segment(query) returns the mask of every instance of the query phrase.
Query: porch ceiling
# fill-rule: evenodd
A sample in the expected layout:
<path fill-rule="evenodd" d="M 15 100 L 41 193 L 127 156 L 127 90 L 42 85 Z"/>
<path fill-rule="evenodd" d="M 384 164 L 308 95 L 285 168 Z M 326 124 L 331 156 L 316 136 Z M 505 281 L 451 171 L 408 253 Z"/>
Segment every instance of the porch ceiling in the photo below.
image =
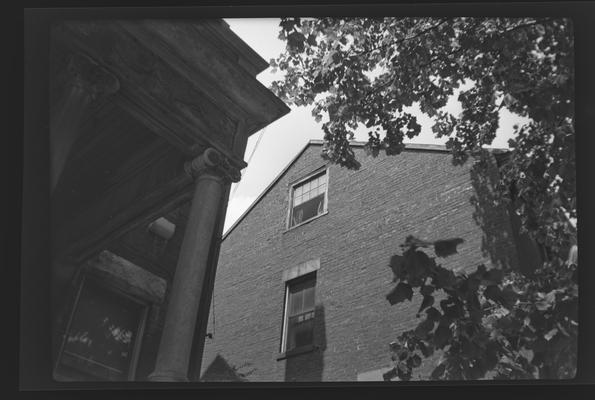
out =
<path fill-rule="evenodd" d="M 67 255 L 80 259 L 100 249 L 109 241 L 190 199 L 191 180 L 183 171 L 183 162 L 197 155 L 207 147 L 215 147 L 240 169 L 246 165 L 243 159 L 247 137 L 289 112 L 288 107 L 256 80 L 254 74 L 264 67 L 255 55 L 239 45 L 237 39 L 224 24 L 174 21 L 76 21 L 55 25 L 52 30 L 51 70 L 56 75 L 71 54 L 84 54 L 117 78 L 120 84 L 117 92 L 93 104 L 86 113 L 52 199 L 53 248 L 57 255 Z M 62 82 L 62 78 L 52 77 L 57 82 Z"/>

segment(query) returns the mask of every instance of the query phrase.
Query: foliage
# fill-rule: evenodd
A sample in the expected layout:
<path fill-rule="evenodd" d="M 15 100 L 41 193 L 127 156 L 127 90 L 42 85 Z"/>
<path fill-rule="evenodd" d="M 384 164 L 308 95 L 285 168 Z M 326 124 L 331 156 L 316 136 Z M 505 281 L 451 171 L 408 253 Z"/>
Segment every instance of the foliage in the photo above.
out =
<path fill-rule="evenodd" d="M 573 378 L 576 371 L 576 341 L 578 330 L 578 289 L 575 265 L 556 264 L 558 260 L 546 264 L 530 278 L 513 271 L 489 270 L 481 264 L 472 273 L 458 275 L 436 263 L 435 259 L 428 256 L 421 248 L 433 247 L 436 254 L 444 258 L 454 253 L 463 239 L 455 239 L 427 242 L 409 236 L 403 245 L 403 254 L 393 256 L 390 264 L 397 284 L 387 296 L 389 303 L 394 304 L 413 299 L 414 291 L 424 297 L 417 314 L 425 318 L 413 329 L 402 333 L 391 346 L 395 367 L 384 376 L 387 380 L 396 377 L 403 380 L 411 379 L 413 370 L 421 364 L 422 360 L 441 350 L 441 360 L 431 374 L 432 379 L 459 380 L 485 378 L 489 373 L 494 379 Z"/>
<path fill-rule="evenodd" d="M 510 152 L 502 162 L 499 195 L 521 218 L 523 230 L 548 250 L 547 262 L 529 277 L 513 271 L 488 270 L 482 264 L 470 275 L 457 275 L 439 265 L 421 249 L 432 247 L 439 258 L 453 254 L 461 239 L 425 242 L 409 237 L 403 247 L 403 253 L 390 259 L 397 284 L 386 298 L 393 304 L 411 300 L 416 292 L 424 298 L 419 312 L 423 319 L 415 329 L 402 333 L 392 347 L 396 367 L 386 376 L 410 380 L 413 369 L 421 364 L 421 360 L 439 352 L 442 360 L 431 376 L 436 379 L 512 378 L 571 378 L 576 370 L 577 300 L 576 266 L 565 263 L 568 249 L 575 241 L 576 196 L 574 126 L 574 62 L 572 26 L 570 20 L 559 18 L 282 18 L 278 37 L 287 42 L 286 51 L 270 64 L 285 73 L 283 79 L 272 83 L 271 89 L 292 106 L 312 106 L 312 115 L 321 123 L 324 134 L 323 158 L 353 170 L 361 166 L 349 145 L 356 129 L 366 126 L 370 138 L 365 148 L 370 155 L 397 155 L 404 149 L 403 140 L 419 135 L 421 128 L 410 108 L 413 104 L 435 121 L 432 130 L 438 138 L 445 137 L 455 164 L 463 164 L 470 157 L 481 156 L 483 147 L 493 142 L 502 108 L 527 118 L 531 122 L 515 127 Z M 463 112 L 453 116 L 445 106 L 450 97 L 457 94 Z"/>
<path fill-rule="evenodd" d="M 349 145 L 355 130 L 363 125 L 369 129 L 368 152 L 376 157 L 381 150 L 389 154 L 398 154 L 404 149 L 403 139 L 416 137 L 422 129 L 408 107 L 418 104 L 421 111 L 434 119 L 433 131 L 437 137 L 449 137 L 446 146 L 452 150 L 454 163 L 462 163 L 493 141 L 499 122 L 499 111 L 504 108 L 530 119 L 531 123 L 515 127 L 514 138 L 510 142 L 512 152 L 503 169 L 502 188 L 507 192 L 514 184 L 516 207 L 525 228 L 532 236 L 548 246 L 567 248 L 574 229 L 567 220 L 576 218 L 574 127 L 574 62 L 572 25 L 569 20 L 560 18 L 381 18 L 283 18 L 280 24 L 279 38 L 287 42 L 286 51 L 270 62 L 272 67 L 284 71 L 284 79 L 272 83 L 271 89 L 288 103 L 299 106 L 311 105 L 316 121 L 329 117 L 322 125 L 324 133 L 323 158 L 355 170 L 360 165 Z M 462 111 L 458 116 L 452 115 L 444 106 L 457 89 Z M 471 86 L 463 91 L 462 84 L 471 81 Z"/>

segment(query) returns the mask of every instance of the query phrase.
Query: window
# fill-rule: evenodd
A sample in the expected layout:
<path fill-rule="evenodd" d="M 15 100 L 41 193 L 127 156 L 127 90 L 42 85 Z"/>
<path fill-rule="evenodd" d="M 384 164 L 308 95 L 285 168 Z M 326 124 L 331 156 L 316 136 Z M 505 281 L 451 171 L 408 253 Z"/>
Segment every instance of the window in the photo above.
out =
<path fill-rule="evenodd" d="M 312 273 L 288 282 L 287 281 L 285 300 L 284 325 L 282 341 L 282 352 L 286 352 L 295 349 L 313 344 L 314 318 L 314 311 L 315 303 L 314 299 L 315 287 L 315 274 Z"/>
<path fill-rule="evenodd" d="M 147 307 L 123 295 L 108 290 L 101 286 L 92 279 L 87 277 L 82 282 L 67 329 L 58 361 L 57 370 L 57 375 L 66 379 L 83 380 L 116 381 L 133 380 L 136 360 L 145 319 L 147 311 Z"/>
<path fill-rule="evenodd" d="M 292 186 L 291 193 L 291 202 L 289 224 L 289 228 L 293 227 L 318 216 L 324 213 L 327 207 L 327 175 L 326 170 L 301 181 Z"/>

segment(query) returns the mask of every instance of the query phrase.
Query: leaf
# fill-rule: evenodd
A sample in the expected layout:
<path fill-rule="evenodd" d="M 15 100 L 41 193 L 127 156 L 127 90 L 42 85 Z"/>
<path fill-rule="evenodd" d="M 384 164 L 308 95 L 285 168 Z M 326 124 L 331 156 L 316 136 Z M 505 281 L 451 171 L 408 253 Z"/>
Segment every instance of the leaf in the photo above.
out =
<path fill-rule="evenodd" d="M 452 333 L 449 327 L 446 323 L 441 322 L 436 329 L 434 333 L 434 342 L 437 348 L 441 349 L 449 343 L 452 337 Z"/>
<path fill-rule="evenodd" d="M 401 302 L 405 300 L 411 300 L 413 295 L 413 291 L 410 285 L 400 281 L 386 297 L 390 304 L 393 305 Z"/>
<path fill-rule="evenodd" d="M 441 317 L 442 319 L 442 315 L 436 308 L 432 307 L 431 307 L 426 310 L 426 312 L 427 318 L 433 321 L 439 321 Z"/>
<path fill-rule="evenodd" d="M 411 235 L 410 235 L 406 237 L 404 245 L 401 246 L 404 247 L 414 247 L 412 248 L 419 247 L 428 247 L 433 244 L 432 243 L 427 241 L 421 240 Z"/>
<path fill-rule="evenodd" d="M 510 287 L 505 287 L 505 288 L 501 290 L 500 296 L 500 300 L 503 305 L 509 309 L 513 307 L 515 302 L 518 297 L 518 294 Z"/>
<path fill-rule="evenodd" d="M 394 275 L 394 280 L 392 281 L 396 281 L 396 279 L 400 279 L 401 275 L 402 274 L 404 265 L 405 257 L 404 257 L 400 255 L 393 255 L 391 258 L 390 263 L 389 265 L 392 270 Z"/>
<path fill-rule="evenodd" d="M 299 27 L 299 18 L 282 18 L 280 22 L 279 26 L 282 27 L 284 31 L 289 31 L 293 30 L 296 23 Z"/>
<path fill-rule="evenodd" d="M 556 292 L 554 289 L 545 295 L 542 293 L 538 293 L 538 297 L 541 299 L 535 303 L 536 308 L 541 311 L 544 311 L 548 309 L 553 307 L 555 300 L 555 296 Z"/>
<path fill-rule="evenodd" d="M 523 347 L 519 350 L 519 354 L 523 357 L 529 362 L 531 362 L 534 356 L 533 350 Z"/>
<path fill-rule="evenodd" d="M 305 36 L 302 33 L 295 31 L 293 32 L 287 36 L 287 43 L 290 49 L 296 50 L 300 53 L 304 51 L 305 47 L 304 46 L 304 41 L 306 40 Z"/>
<path fill-rule="evenodd" d="M 418 325 L 415 329 L 414 331 L 417 336 L 422 339 L 426 339 L 430 331 L 432 331 L 434 327 L 434 322 L 430 319 L 427 318 L 419 324 Z"/>
<path fill-rule="evenodd" d="M 451 255 L 457 253 L 457 246 L 465 241 L 461 238 L 454 238 L 452 239 L 440 240 L 434 242 L 434 246 L 435 252 L 438 257 L 446 257 Z"/>
<path fill-rule="evenodd" d="M 431 343 L 423 341 L 419 341 L 419 348 L 423 356 L 427 358 L 431 356 L 434 352 L 434 347 Z"/>
<path fill-rule="evenodd" d="M 446 363 L 441 363 L 443 364 L 440 364 L 433 370 L 431 374 L 431 378 L 434 380 L 442 380 L 443 378 L 444 373 L 446 369 Z"/>
<path fill-rule="evenodd" d="M 441 267 L 438 268 L 434 277 L 433 282 L 436 287 L 444 289 L 452 289 L 456 281 L 456 278 L 453 271 Z"/>
<path fill-rule="evenodd" d="M 406 252 L 406 260 L 405 258 L 407 272 L 409 273 L 409 278 L 424 277 L 432 268 L 433 264 L 432 260 L 423 252 L 418 250 L 414 251 L 410 250 Z"/>
<path fill-rule="evenodd" d="M 420 293 L 425 296 L 431 295 L 434 291 L 435 288 L 431 285 L 422 285 L 420 289 Z"/>
<path fill-rule="evenodd" d="M 417 354 L 412 357 L 413 368 L 416 368 L 420 366 L 422 362 L 421 358 L 420 358 Z"/>
<path fill-rule="evenodd" d="M 397 365 L 397 371 L 398 377 L 402 380 L 409 380 L 411 377 L 411 369 L 407 366 L 405 362 L 399 362 Z"/>
<path fill-rule="evenodd" d="M 500 303 L 500 288 L 496 285 L 489 285 L 484 291 L 484 296 L 488 299 L 492 300 L 495 302 Z"/>
<path fill-rule="evenodd" d="M 504 276 L 504 272 L 501 270 L 496 268 L 492 268 L 484 274 L 484 279 L 483 277 L 482 283 L 485 285 L 493 285 L 501 283 Z"/>
<path fill-rule="evenodd" d="M 557 334 L 558 330 L 557 328 L 554 328 L 552 329 L 544 335 L 544 338 L 548 341 L 549 341 Z"/>
<path fill-rule="evenodd" d="M 418 313 L 422 312 L 425 309 L 433 305 L 434 303 L 434 297 L 430 295 L 425 295 L 418 311 Z"/>
<path fill-rule="evenodd" d="M 396 368 L 393 368 L 388 371 L 384 373 L 383 374 L 382 376 L 384 381 L 389 381 L 397 377 L 397 373 Z"/>

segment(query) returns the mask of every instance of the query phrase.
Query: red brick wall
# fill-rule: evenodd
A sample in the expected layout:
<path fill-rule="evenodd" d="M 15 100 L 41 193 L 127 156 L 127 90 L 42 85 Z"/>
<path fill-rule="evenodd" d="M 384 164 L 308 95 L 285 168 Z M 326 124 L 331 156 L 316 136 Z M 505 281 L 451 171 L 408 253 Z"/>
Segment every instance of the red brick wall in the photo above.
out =
<path fill-rule="evenodd" d="M 446 152 L 407 150 L 398 156 L 373 158 L 365 155 L 361 148 L 354 149 L 363 166 L 357 172 L 334 166 L 329 167 L 328 214 L 286 232 L 289 184 L 325 164 L 321 158 L 319 145 L 311 145 L 223 242 L 219 262 L 208 329 L 215 337 L 206 340 L 202 370 L 219 354 L 232 366 L 250 363 L 244 370 L 254 370 L 247 378 L 251 381 L 355 381 L 360 373 L 385 367 L 390 364 L 388 345 L 399 333 L 415 324 L 420 298 L 410 303 L 390 306 L 385 296 L 392 287 L 392 273 L 387 264 L 392 254 L 400 253 L 398 246 L 410 234 L 429 240 L 461 236 L 465 241 L 459 248 L 459 253 L 443 261 L 443 265 L 458 271 L 474 269 L 479 263 L 516 265 L 516 256 L 506 211 L 490 205 L 494 192 L 490 185 L 497 176 L 476 175 L 472 160 L 463 166 L 452 166 L 450 156 Z M 296 265 L 320 257 L 320 268 L 317 272 L 315 341 L 320 350 L 278 361 L 282 324 L 284 293 L 283 271 Z M 433 367 L 427 362 L 422 369 L 423 376 Z"/>

